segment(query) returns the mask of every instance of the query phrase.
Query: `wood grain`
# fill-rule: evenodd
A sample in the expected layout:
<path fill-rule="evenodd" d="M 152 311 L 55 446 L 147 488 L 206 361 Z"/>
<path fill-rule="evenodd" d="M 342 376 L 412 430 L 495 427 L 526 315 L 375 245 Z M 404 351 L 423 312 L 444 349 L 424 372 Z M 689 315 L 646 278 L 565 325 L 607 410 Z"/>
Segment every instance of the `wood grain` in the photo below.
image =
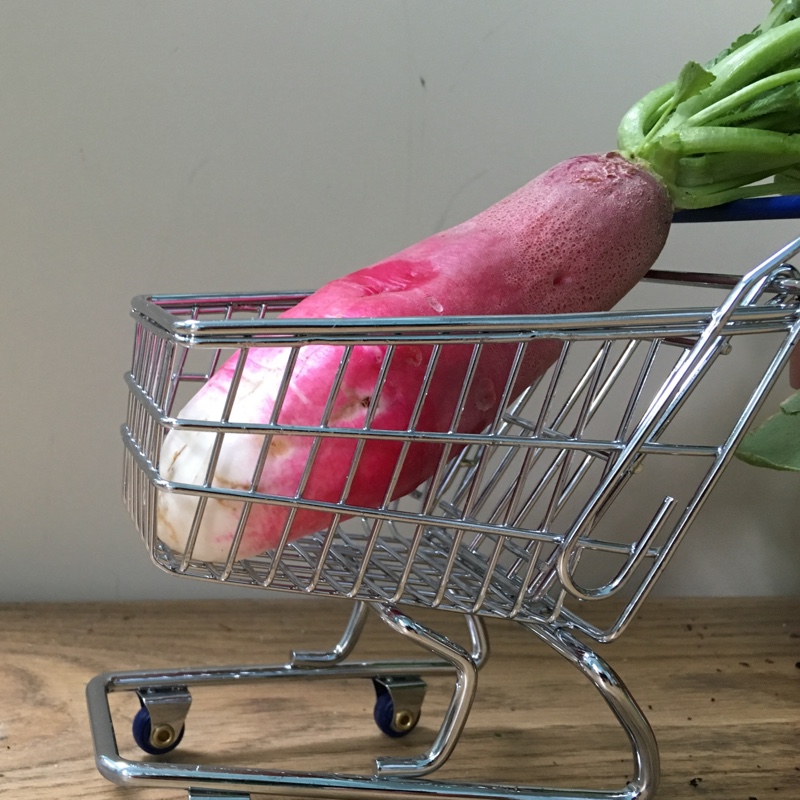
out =
<path fill-rule="evenodd" d="M 347 601 L 267 596 L 250 601 L 40 605 L 0 605 L 0 797 L 12 799 L 185 800 L 186 794 L 172 789 L 116 788 L 95 771 L 84 693 L 85 682 L 100 672 L 134 669 L 286 662 L 292 648 L 323 648 L 334 644 L 351 608 Z M 800 598 L 722 599 L 650 600 L 619 641 L 597 648 L 624 679 L 650 719 L 661 747 L 662 775 L 658 797 L 671 800 L 760 800 L 800 798 Z M 553 786 L 620 787 L 631 767 L 627 744 L 604 704 L 580 675 L 516 624 L 489 621 L 493 655 L 481 673 L 477 701 L 456 752 L 436 777 Z M 431 679 L 420 726 L 404 740 L 388 740 L 376 731 L 371 716 L 374 694 L 368 681 L 291 682 L 196 689 L 183 745 L 170 757 L 185 763 L 370 772 L 375 755 L 411 755 L 423 750 L 435 733 L 451 692 L 447 679 Z M 418 654 L 376 619 L 370 621 L 355 658 L 383 658 Z M 138 705 L 135 696 L 125 692 L 111 697 L 122 754 L 138 759 L 128 729 Z M 464 639 L 463 617 L 425 611 L 418 618 L 455 639 Z"/>

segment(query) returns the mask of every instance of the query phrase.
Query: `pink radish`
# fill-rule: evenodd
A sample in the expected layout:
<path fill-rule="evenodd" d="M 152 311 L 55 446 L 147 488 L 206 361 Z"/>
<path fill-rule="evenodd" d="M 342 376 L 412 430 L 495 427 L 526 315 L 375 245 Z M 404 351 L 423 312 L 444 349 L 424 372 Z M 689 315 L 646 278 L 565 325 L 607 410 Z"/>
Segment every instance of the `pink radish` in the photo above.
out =
<path fill-rule="evenodd" d="M 556 166 L 469 221 L 417 243 L 390 258 L 327 284 L 282 316 L 289 318 L 354 318 L 579 312 L 610 308 L 630 290 L 658 257 L 669 229 L 673 205 L 665 188 L 652 174 L 614 153 L 573 158 Z M 347 498 L 341 498 L 356 445 L 352 439 L 326 439 L 318 451 L 303 498 L 372 507 L 384 500 L 401 449 L 398 443 L 377 440 L 366 444 Z M 318 425 L 342 355 L 342 348 L 318 345 L 302 347 L 278 418 L 281 424 Z M 403 345 L 397 349 L 371 425 L 377 429 L 401 431 L 407 428 L 431 352 Z M 288 356 L 287 348 L 252 348 L 230 421 L 269 421 Z M 386 346 L 364 347 L 354 349 L 328 423 L 356 429 L 364 424 Z M 478 432 L 493 420 L 514 355 L 514 347 L 498 346 L 481 357 L 459 428 L 464 432 Z M 450 427 L 472 349 L 460 346 L 442 352 L 417 426 L 421 430 L 445 432 Z M 279 436 L 273 439 L 257 490 L 290 497 L 296 493 L 312 444 L 312 436 Z M 203 483 L 214 435 L 177 430 L 166 436 L 161 457 L 161 475 L 170 482 Z M 202 560 L 225 560 L 238 524 L 242 506 L 240 502 L 209 500 L 192 555 Z M 226 435 L 212 485 L 248 490 L 263 436 Z M 283 507 L 253 504 L 237 555 L 242 558 L 277 546 L 289 513 Z M 159 537 L 180 553 L 185 547 L 197 500 L 179 493 L 164 493 L 159 504 Z M 187 419 L 218 420 L 239 354 L 229 359 L 178 415 Z M 416 444 L 407 454 L 392 496 L 402 497 L 433 474 L 442 448 Z M 517 392 L 543 373 L 559 354 L 559 343 L 538 340 L 529 346 L 515 388 Z M 301 509 L 292 520 L 290 540 L 329 526 L 332 516 L 326 513 Z"/>

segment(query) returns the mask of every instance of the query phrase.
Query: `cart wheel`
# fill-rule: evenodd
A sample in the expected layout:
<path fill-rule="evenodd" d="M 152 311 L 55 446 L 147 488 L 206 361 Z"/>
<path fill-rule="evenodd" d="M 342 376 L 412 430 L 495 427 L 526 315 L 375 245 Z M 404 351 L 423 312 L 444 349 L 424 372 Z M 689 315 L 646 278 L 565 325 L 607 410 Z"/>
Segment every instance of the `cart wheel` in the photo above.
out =
<path fill-rule="evenodd" d="M 162 725 L 156 733 L 156 740 L 164 743 L 160 745 L 153 744 L 151 740 L 152 731 L 151 718 L 148 709 L 142 706 L 134 717 L 132 728 L 133 737 L 139 748 L 151 755 L 163 755 L 175 749 L 183 738 L 185 729 L 183 725 L 177 733 L 170 725 Z"/>
<path fill-rule="evenodd" d="M 400 738 L 411 732 L 419 721 L 421 704 L 426 684 L 417 678 L 407 679 L 384 679 L 373 679 L 376 695 L 376 699 L 373 715 L 376 724 L 380 731 L 393 738 Z"/>

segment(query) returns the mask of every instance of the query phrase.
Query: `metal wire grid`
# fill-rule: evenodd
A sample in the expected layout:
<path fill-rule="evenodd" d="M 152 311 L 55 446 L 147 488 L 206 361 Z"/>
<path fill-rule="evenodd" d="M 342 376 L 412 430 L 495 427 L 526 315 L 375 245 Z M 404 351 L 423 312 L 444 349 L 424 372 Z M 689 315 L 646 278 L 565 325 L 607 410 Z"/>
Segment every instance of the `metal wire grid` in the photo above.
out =
<path fill-rule="evenodd" d="M 297 301 L 299 295 L 138 298 L 133 312 L 137 320 L 126 427 L 125 492 L 129 509 L 158 566 L 190 577 L 266 588 L 376 600 L 531 621 L 564 620 L 599 640 L 619 635 L 642 600 L 725 463 L 746 419 L 753 413 L 799 335 L 797 275 L 781 264 L 792 253 L 783 252 L 757 270 L 717 308 L 515 319 L 360 321 L 338 325 L 276 321 L 270 316 Z M 165 482 L 157 469 L 160 446 L 167 429 L 180 425 L 209 431 L 209 426 L 170 416 L 187 388 L 193 391 L 215 371 L 226 349 L 265 345 L 299 348 L 320 341 L 343 347 L 341 376 L 353 347 L 363 343 L 386 345 L 387 362 L 400 344 L 472 347 L 473 366 L 491 344 L 516 347 L 515 365 L 531 342 L 543 337 L 562 340 L 558 361 L 539 382 L 511 401 L 512 370 L 501 411 L 488 431 L 473 435 L 422 431 L 388 432 L 369 429 L 344 429 L 322 426 L 288 429 L 273 422 L 257 426 L 213 424 L 210 429 L 227 435 L 244 429 L 264 435 L 349 436 L 363 443 L 373 437 L 437 443 L 458 454 L 441 460 L 436 476 L 409 497 L 371 509 L 323 503 L 334 515 L 330 530 L 280 545 L 273 553 L 222 563 L 198 562 L 170 551 L 157 539 L 156 508 L 160 491 L 181 491 L 212 498 L 224 491 L 211 486 L 178 486 Z M 739 336 L 772 333 L 777 342 L 760 381 L 745 402 L 742 416 L 727 422 L 715 439 L 698 443 L 667 438 L 700 380 Z M 604 630 L 583 621 L 575 602 L 603 598 L 625 589 L 630 598 L 625 610 Z M 320 507 L 309 498 L 269 496 L 253 492 L 225 494 L 244 503 L 270 502 L 290 508 Z M 654 496 L 645 498 L 639 476 L 645 462 L 659 461 Z M 686 472 L 695 475 L 680 501 L 669 485 L 668 476 Z M 730 278 L 685 276 L 668 279 L 728 287 Z"/>

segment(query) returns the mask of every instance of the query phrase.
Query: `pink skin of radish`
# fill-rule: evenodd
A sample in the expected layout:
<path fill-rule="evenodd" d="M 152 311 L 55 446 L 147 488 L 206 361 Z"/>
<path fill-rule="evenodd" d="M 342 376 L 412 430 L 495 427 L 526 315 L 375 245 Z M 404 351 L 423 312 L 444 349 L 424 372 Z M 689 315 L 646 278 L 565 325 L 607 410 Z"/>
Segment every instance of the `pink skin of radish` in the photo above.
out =
<path fill-rule="evenodd" d="M 428 238 L 379 263 L 328 283 L 281 316 L 294 319 L 547 314 L 610 310 L 642 277 L 658 257 L 668 235 L 673 208 L 667 192 L 655 176 L 615 153 L 574 157 L 557 165 L 470 220 Z M 411 445 L 396 476 L 401 443 L 383 440 L 366 443 L 345 498 L 346 481 L 356 449 L 355 439 L 322 439 L 302 494 L 303 498 L 372 508 L 388 498 L 402 497 L 433 475 L 442 453 L 442 445 Z M 344 350 L 340 347 L 318 345 L 301 347 L 278 420 L 279 424 L 318 426 Z M 431 353 L 430 347 L 397 346 L 371 423 L 374 430 L 407 431 Z M 250 349 L 230 421 L 269 422 L 290 350 L 264 347 Z M 348 428 L 362 428 L 372 400 L 386 346 L 360 346 L 353 349 L 328 424 Z M 493 345 L 483 351 L 458 428 L 463 432 L 480 432 L 494 420 L 515 353 L 515 345 Z M 417 423 L 419 431 L 449 431 L 473 347 L 460 346 L 444 348 Z M 315 437 L 275 435 L 256 490 L 289 498 L 296 495 Z M 165 437 L 160 464 L 161 476 L 169 482 L 203 484 L 215 435 L 175 430 Z M 235 499 L 209 499 L 192 554 L 198 560 L 225 561 L 244 505 Z M 264 437 L 254 435 L 226 435 L 212 485 L 249 491 Z M 289 513 L 287 507 L 253 503 L 236 556 L 241 559 L 274 548 L 281 540 Z M 163 492 L 158 503 L 158 537 L 176 552 L 184 552 L 198 499 L 176 492 Z M 177 415 L 182 419 L 219 420 L 239 354 L 230 358 Z M 561 343 L 539 339 L 529 344 L 514 387 L 514 395 L 538 378 L 557 358 Z M 287 539 L 291 540 L 328 527 L 334 519 L 329 512 L 299 509 L 294 515 Z"/>

